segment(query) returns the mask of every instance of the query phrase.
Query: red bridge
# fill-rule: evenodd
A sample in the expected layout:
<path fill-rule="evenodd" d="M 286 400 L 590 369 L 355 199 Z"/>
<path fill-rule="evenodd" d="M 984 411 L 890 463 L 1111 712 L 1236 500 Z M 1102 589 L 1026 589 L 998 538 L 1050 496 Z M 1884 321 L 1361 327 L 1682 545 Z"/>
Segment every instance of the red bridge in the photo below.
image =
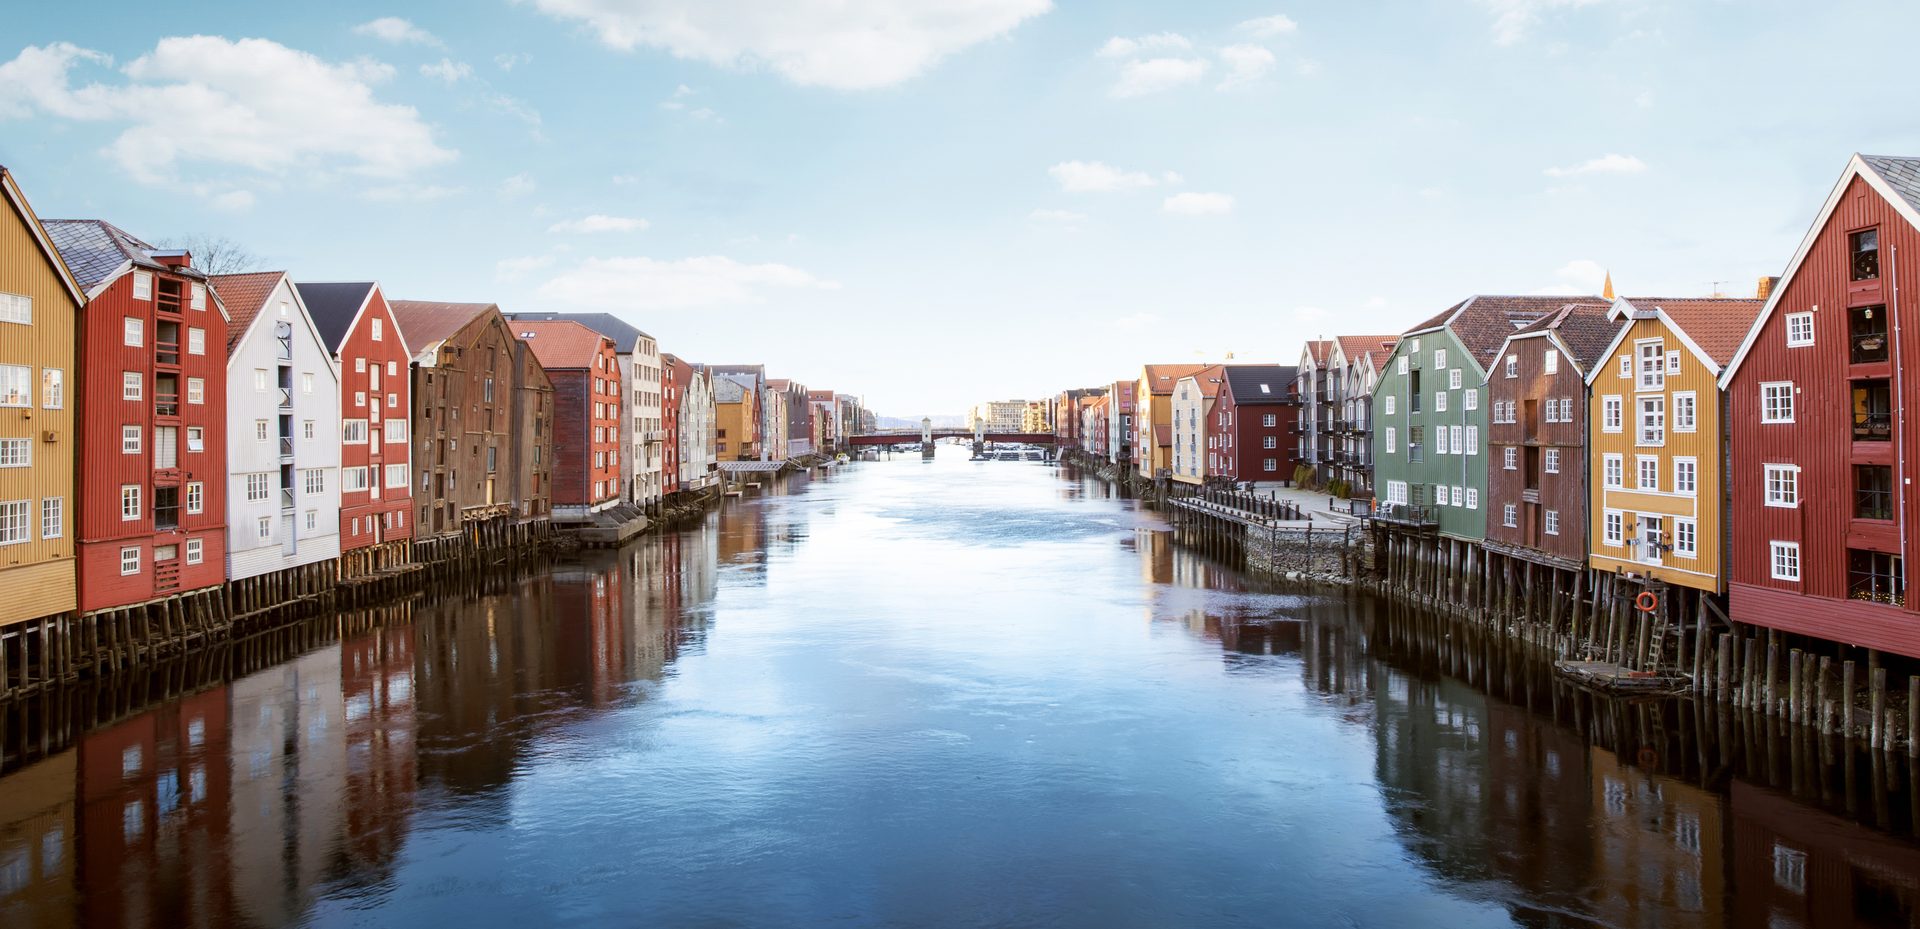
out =
<path fill-rule="evenodd" d="M 918 444 L 924 434 L 919 430 L 874 433 L 848 437 L 847 443 L 856 446 L 880 446 Z M 1053 433 L 1003 433 L 987 432 L 983 437 L 987 442 L 1044 445 L 1054 445 L 1057 439 Z M 937 428 L 931 431 L 932 439 L 955 438 L 971 440 L 975 437 L 973 431 L 954 428 L 941 429 Z"/>

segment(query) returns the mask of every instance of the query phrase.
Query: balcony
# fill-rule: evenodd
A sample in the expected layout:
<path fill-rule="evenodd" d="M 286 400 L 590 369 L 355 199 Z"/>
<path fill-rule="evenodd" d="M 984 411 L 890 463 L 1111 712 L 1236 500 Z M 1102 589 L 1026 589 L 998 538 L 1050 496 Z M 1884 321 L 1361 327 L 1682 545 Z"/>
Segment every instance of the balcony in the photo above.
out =
<path fill-rule="evenodd" d="M 159 417 L 178 417 L 180 413 L 179 395 L 175 393 L 161 393 L 155 395 L 154 416 Z"/>
<path fill-rule="evenodd" d="M 1438 510 L 1435 506 L 1394 503 L 1383 503 L 1378 507 L 1374 518 L 1381 521 L 1416 528 L 1433 528 L 1438 526 Z"/>
<path fill-rule="evenodd" d="M 1853 441 L 1890 441 L 1893 421 L 1889 383 L 1886 379 L 1854 381 L 1851 387 L 1851 406 L 1853 413 Z"/>
<path fill-rule="evenodd" d="M 291 412 L 293 405 L 293 393 L 291 389 L 287 387 L 279 387 L 279 409 L 283 412 Z"/>
<path fill-rule="evenodd" d="M 1884 306 L 1857 307 L 1849 311 L 1849 361 L 1853 364 L 1886 362 L 1889 358 L 1888 345 L 1888 321 Z"/>
<path fill-rule="evenodd" d="M 1853 440 L 1858 441 L 1890 441 L 1892 418 L 1890 413 L 1855 412 L 1853 423 Z"/>
<path fill-rule="evenodd" d="M 279 437 L 279 456 L 283 459 L 292 459 L 294 452 L 294 441 L 292 437 L 287 435 L 283 435 Z"/>
<path fill-rule="evenodd" d="M 158 364 L 176 366 L 180 364 L 180 352 L 178 339 L 171 341 L 155 341 L 155 359 Z"/>
<path fill-rule="evenodd" d="M 280 489 L 281 503 L 282 510 L 290 510 L 294 509 L 296 505 L 294 489 L 290 487 L 284 487 Z"/>

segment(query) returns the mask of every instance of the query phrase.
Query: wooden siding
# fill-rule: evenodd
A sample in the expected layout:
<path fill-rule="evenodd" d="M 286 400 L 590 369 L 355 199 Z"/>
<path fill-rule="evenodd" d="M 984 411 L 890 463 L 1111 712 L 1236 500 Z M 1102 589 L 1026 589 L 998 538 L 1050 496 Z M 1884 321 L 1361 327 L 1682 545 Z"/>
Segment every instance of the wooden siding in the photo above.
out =
<path fill-rule="evenodd" d="M 514 336 L 496 308 L 477 315 L 438 347 L 434 361 L 416 368 L 413 385 L 413 460 L 416 465 L 416 509 L 422 534 L 458 531 L 472 512 L 489 513 L 504 505 L 517 518 L 543 518 L 551 515 L 552 419 L 552 383 L 523 342 Z M 492 400 L 485 398 L 488 379 L 494 383 Z"/>
<path fill-rule="evenodd" d="M 37 238 L 38 220 L 23 203 L 18 211 L 8 204 L 0 221 L 0 292 L 28 297 L 32 303 L 32 324 L 0 323 L 0 364 L 26 366 L 29 370 L 29 401 L 25 408 L 0 407 L 0 438 L 29 439 L 30 467 L 0 469 L 0 501 L 26 501 L 28 541 L 0 547 L 0 588 L 9 594 L 0 600 L 0 625 L 70 611 L 76 605 L 75 544 L 79 503 L 74 490 L 78 443 L 73 424 L 80 389 L 76 359 L 78 307 L 64 279 L 64 270 L 52 261 Z M 41 522 L 42 500 L 59 498 L 64 520 L 58 538 L 44 539 Z M 58 371 L 64 395 L 56 408 L 47 408 L 44 379 L 48 371 Z"/>
<path fill-rule="evenodd" d="M 611 340 L 601 339 L 601 355 L 605 368 L 549 368 L 545 370 L 552 383 L 555 413 L 553 423 L 555 454 L 553 486 L 553 505 L 575 516 L 621 499 L 625 488 L 620 431 L 623 409 L 620 384 Z"/>
<path fill-rule="evenodd" d="M 1912 578 L 1914 552 L 1902 529 L 1920 519 L 1920 497 L 1905 480 L 1920 452 L 1920 432 L 1906 428 L 1905 410 L 1920 408 L 1920 384 L 1895 372 L 1920 365 L 1920 314 L 1894 296 L 1920 293 L 1920 234 L 1862 179 L 1853 179 L 1790 280 L 1782 282 L 1775 310 L 1765 321 L 1727 389 L 1732 457 L 1730 488 L 1736 526 L 1730 557 L 1732 616 L 1738 620 L 1920 657 L 1920 625 L 1913 614 L 1919 607 L 1910 593 L 1904 606 L 1848 600 L 1848 548 L 1903 555 L 1903 577 Z M 1851 380 L 1887 378 L 1892 395 L 1891 441 L 1853 441 Z M 1849 306 L 1895 306 L 1889 362 L 1850 364 Z M 1897 490 L 1892 520 L 1855 519 L 1853 465 L 1889 466 Z M 1879 290 L 1850 281 L 1849 232 L 1878 228 L 1881 264 Z M 1799 506 L 1791 509 L 1765 505 L 1764 464 L 1798 465 Z M 1761 383 L 1788 381 L 1795 387 L 1795 421 L 1791 424 L 1761 424 Z M 1772 578 L 1771 541 L 1800 544 L 1800 582 Z M 1786 344 L 1787 315 L 1811 312 L 1815 343 L 1790 349 Z M 1798 595 L 1765 597 L 1766 590 Z"/>
<path fill-rule="evenodd" d="M 1372 436 L 1376 499 L 1387 501 L 1391 481 L 1408 483 L 1408 504 L 1435 505 L 1441 534 L 1476 541 L 1485 537 L 1487 518 L 1487 409 L 1483 371 L 1450 331 L 1443 329 L 1402 337 L 1387 360 L 1373 395 Z M 1476 455 L 1462 454 L 1453 449 L 1450 430 L 1447 454 L 1439 453 L 1436 429 L 1458 426 L 1464 443 L 1471 428 L 1479 438 Z M 1421 461 L 1413 461 L 1409 444 L 1416 428 L 1421 438 Z M 1417 413 L 1412 402 L 1412 381 L 1416 371 L 1420 376 L 1420 401 Z M 1446 351 L 1446 367 L 1435 368 L 1433 352 L 1441 348 Z M 1386 429 L 1395 429 L 1395 446 L 1392 452 L 1386 451 Z M 1451 369 L 1462 371 L 1462 387 L 1451 388 Z M 1462 506 L 1452 504 L 1452 488 L 1462 490 Z M 1436 394 L 1446 395 L 1446 410 L 1437 411 Z M 1448 501 L 1439 505 L 1436 488 L 1446 488 Z M 1399 373 L 1402 357 L 1408 358 L 1408 373 Z M 1386 398 L 1393 397 L 1394 412 L 1386 413 Z M 1466 409 L 1470 393 L 1474 409 Z"/>
<path fill-rule="evenodd" d="M 1581 565 L 1587 556 L 1588 471 L 1586 442 L 1587 420 L 1587 393 L 1581 369 L 1543 332 L 1511 339 L 1507 352 L 1515 364 L 1515 376 L 1508 377 L 1505 358 L 1496 360 L 1486 383 L 1489 407 L 1488 490 L 1489 509 L 1487 535 L 1489 542 Z M 1566 422 L 1547 422 L 1548 401 L 1571 400 L 1572 414 Z M 1507 402 L 1515 405 L 1514 423 L 1494 422 L 1491 409 Z M 1548 449 L 1558 451 L 1558 473 L 1545 472 Z M 1546 533 L 1546 512 L 1557 513 L 1558 534 Z M 1505 526 L 1504 506 L 1516 506 L 1515 527 Z M 1545 372 L 1545 352 L 1557 356 L 1557 373 Z M 1515 448 L 1515 469 L 1507 470 L 1504 461 L 1506 448 Z"/>
<path fill-rule="evenodd" d="M 1290 481 L 1298 461 L 1298 403 L 1278 401 L 1236 405 L 1229 386 L 1223 385 L 1213 418 L 1215 426 L 1209 432 L 1224 435 L 1228 440 L 1226 447 L 1220 450 L 1221 466 L 1218 472 L 1235 481 Z M 1263 417 L 1270 414 L 1276 416 L 1276 426 L 1263 426 Z M 1275 471 L 1264 470 L 1264 458 L 1275 458 Z M 1275 440 L 1275 448 L 1265 449 L 1264 442 L 1269 436 Z"/>
<path fill-rule="evenodd" d="M 341 551 L 349 551 L 413 536 L 412 490 L 417 480 L 411 467 L 413 441 L 396 442 L 386 441 L 389 420 L 407 421 L 410 433 L 412 405 L 410 359 L 389 306 L 380 289 L 375 286 L 366 306 L 337 346 L 342 420 L 367 420 L 367 442 L 341 445 L 341 469 L 367 468 L 367 489 L 342 492 L 339 531 Z M 386 486 L 385 470 L 397 464 L 407 471 L 399 486 Z M 382 332 L 379 339 L 373 338 L 376 321 Z"/>
<path fill-rule="evenodd" d="M 1590 501 L 1588 537 L 1590 566 L 1605 571 L 1622 570 L 1647 575 L 1675 585 L 1715 592 L 1723 589 L 1722 553 L 1723 549 L 1722 418 L 1715 372 L 1690 351 L 1662 320 L 1634 319 L 1613 353 L 1597 362 L 1598 373 L 1590 385 L 1587 422 Z M 1675 519 L 1693 519 L 1696 525 L 1697 556 L 1690 558 L 1667 551 L 1656 566 L 1635 557 L 1636 547 L 1624 543 L 1639 531 L 1641 514 L 1662 517 L 1665 542 L 1672 542 Z M 1621 357 L 1632 359 L 1639 341 L 1660 339 L 1664 353 L 1680 352 L 1679 374 L 1666 373 L 1663 388 L 1637 392 L 1638 376 L 1620 377 Z M 1665 397 L 1665 442 L 1657 446 L 1638 445 L 1637 399 L 1652 396 Z M 1690 433 L 1674 429 L 1674 394 L 1691 391 L 1695 395 L 1696 425 Z M 1693 458 L 1696 465 L 1696 492 L 1690 496 L 1674 495 L 1675 458 Z M 1658 491 L 1637 489 L 1637 457 L 1652 456 L 1659 461 Z M 1605 540 L 1605 511 L 1622 511 L 1623 545 L 1608 545 Z M 1610 453 L 1622 456 L 1622 487 L 1605 487 L 1604 457 Z M 1604 431 L 1605 397 L 1621 397 L 1621 429 L 1617 432 Z"/>
<path fill-rule="evenodd" d="M 210 293 L 204 310 L 183 309 L 178 315 L 158 311 L 163 282 L 175 280 L 188 295 L 193 281 L 179 275 L 155 271 L 151 299 L 133 299 L 133 273 L 120 275 L 94 296 L 84 311 L 80 392 L 81 482 L 78 520 L 80 608 L 84 612 L 129 605 L 172 594 L 221 585 L 225 578 L 226 449 L 226 323 Z M 179 428 L 177 468 L 156 471 L 154 460 L 156 424 Z M 178 525 L 170 529 L 155 528 L 156 488 L 173 488 L 180 494 Z M 157 375 L 175 376 L 179 399 L 174 415 L 159 415 Z M 142 505 L 137 519 L 122 519 L 120 503 L 122 486 L 139 486 Z M 161 321 L 178 324 L 178 338 L 168 350 L 178 363 L 160 363 Z M 140 400 L 123 400 L 122 374 L 139 373 L 143 386 Z M 124 345 L 124 319 L 139 318 L 144 326 L 141 346 Z M 122 426 L 140 427 L 141 445 L 139 454 L 122 452 Z M 121 548 L 140 549 L 139 571 L 121 574 Z M 177 558 L 161 575 L 153 561 L 157 548 L 172 545 Z M 204 382 L 203 403 L 191 403 L 187 383 L 194 377 Z M 203 503 L 198 513 L 187 511 L 186 500 L 194 484 L 199 485 Z M 201 562 L 188 565 L 185 546 L 195 538 L 202 544 Z M 203 329 L 203 353 L 190 353 L 189 329 Z M 193 452 L 186 437 L 190 428 L 203 429 L 203 450 Z"/>

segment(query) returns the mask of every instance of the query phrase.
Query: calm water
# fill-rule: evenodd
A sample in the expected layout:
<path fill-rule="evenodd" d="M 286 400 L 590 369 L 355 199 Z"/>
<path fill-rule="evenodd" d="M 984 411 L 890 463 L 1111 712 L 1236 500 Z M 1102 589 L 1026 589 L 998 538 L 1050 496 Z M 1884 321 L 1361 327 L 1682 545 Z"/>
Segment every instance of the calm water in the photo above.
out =
<path fill-rule="evenodd" d="M 1580 697 L 1472 642 L 1391 643 L 1367 600 L 1261 591 L 1232 571 L 1170 545 L 1162 521 L 1094 483 L 1042 465 L 966 462 L 963 456 L 858 464 L 732 507 L 706 526 L 508 584 L 503 592 L 399 608 L 283 649 L 289 659 L 229 657 L 234 670 L 189 664 L 152 680 L 68 694 L 7 715 L 8 774 L 0 780 L 0 926 L 1075 926 L 1815 926 L 1912 924 L 1920 855 L 1911 838 L 1912 780 L 1897 766 L 1806 768 L 1789 736 L 1743 738 L 1684 704 L 1620 705 Z M 155 686 L 189 695 L 142 702 Z"/>

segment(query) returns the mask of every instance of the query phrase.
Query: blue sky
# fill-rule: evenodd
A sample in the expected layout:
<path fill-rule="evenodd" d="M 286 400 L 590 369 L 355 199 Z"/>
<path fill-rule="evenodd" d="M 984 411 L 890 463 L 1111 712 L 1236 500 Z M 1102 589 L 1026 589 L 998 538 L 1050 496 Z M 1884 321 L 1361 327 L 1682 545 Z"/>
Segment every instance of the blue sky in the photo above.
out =
<path fill-rule="evenodd" d="M 1920 122 L 1903 38 L 1920 30 L 1916 3 L 1658 2 L 1651 0 L 1420 0 L 1403 3 L 1083 3 L 1022 0 L 474 0 L 458 3 L 192 4 L 173 12 L 129 4 L 34 4 L 12 14 L 0 60 L 0 152 L 44 217 L 105 217 L 150 240 L 191 233 L 224 235 L 304 279 L 378 278 L 398 298 L 496 301 L 509 310 L 615 310 L 693 361 L 758 362 L 814 386 L 861 393 L 884 414 L 955 413 L 987 397 L 1031 396 L 1131 375 L 1142 361 L 1293 361 L 1303 338 L 1341 332 L 1396 332 L 1471 293 L 1589 292 L 1608 268 L 1623 294 L 1746 293 L 1760 274 L 1779 273 L 1851 152 L 1920 153 Z"/>

